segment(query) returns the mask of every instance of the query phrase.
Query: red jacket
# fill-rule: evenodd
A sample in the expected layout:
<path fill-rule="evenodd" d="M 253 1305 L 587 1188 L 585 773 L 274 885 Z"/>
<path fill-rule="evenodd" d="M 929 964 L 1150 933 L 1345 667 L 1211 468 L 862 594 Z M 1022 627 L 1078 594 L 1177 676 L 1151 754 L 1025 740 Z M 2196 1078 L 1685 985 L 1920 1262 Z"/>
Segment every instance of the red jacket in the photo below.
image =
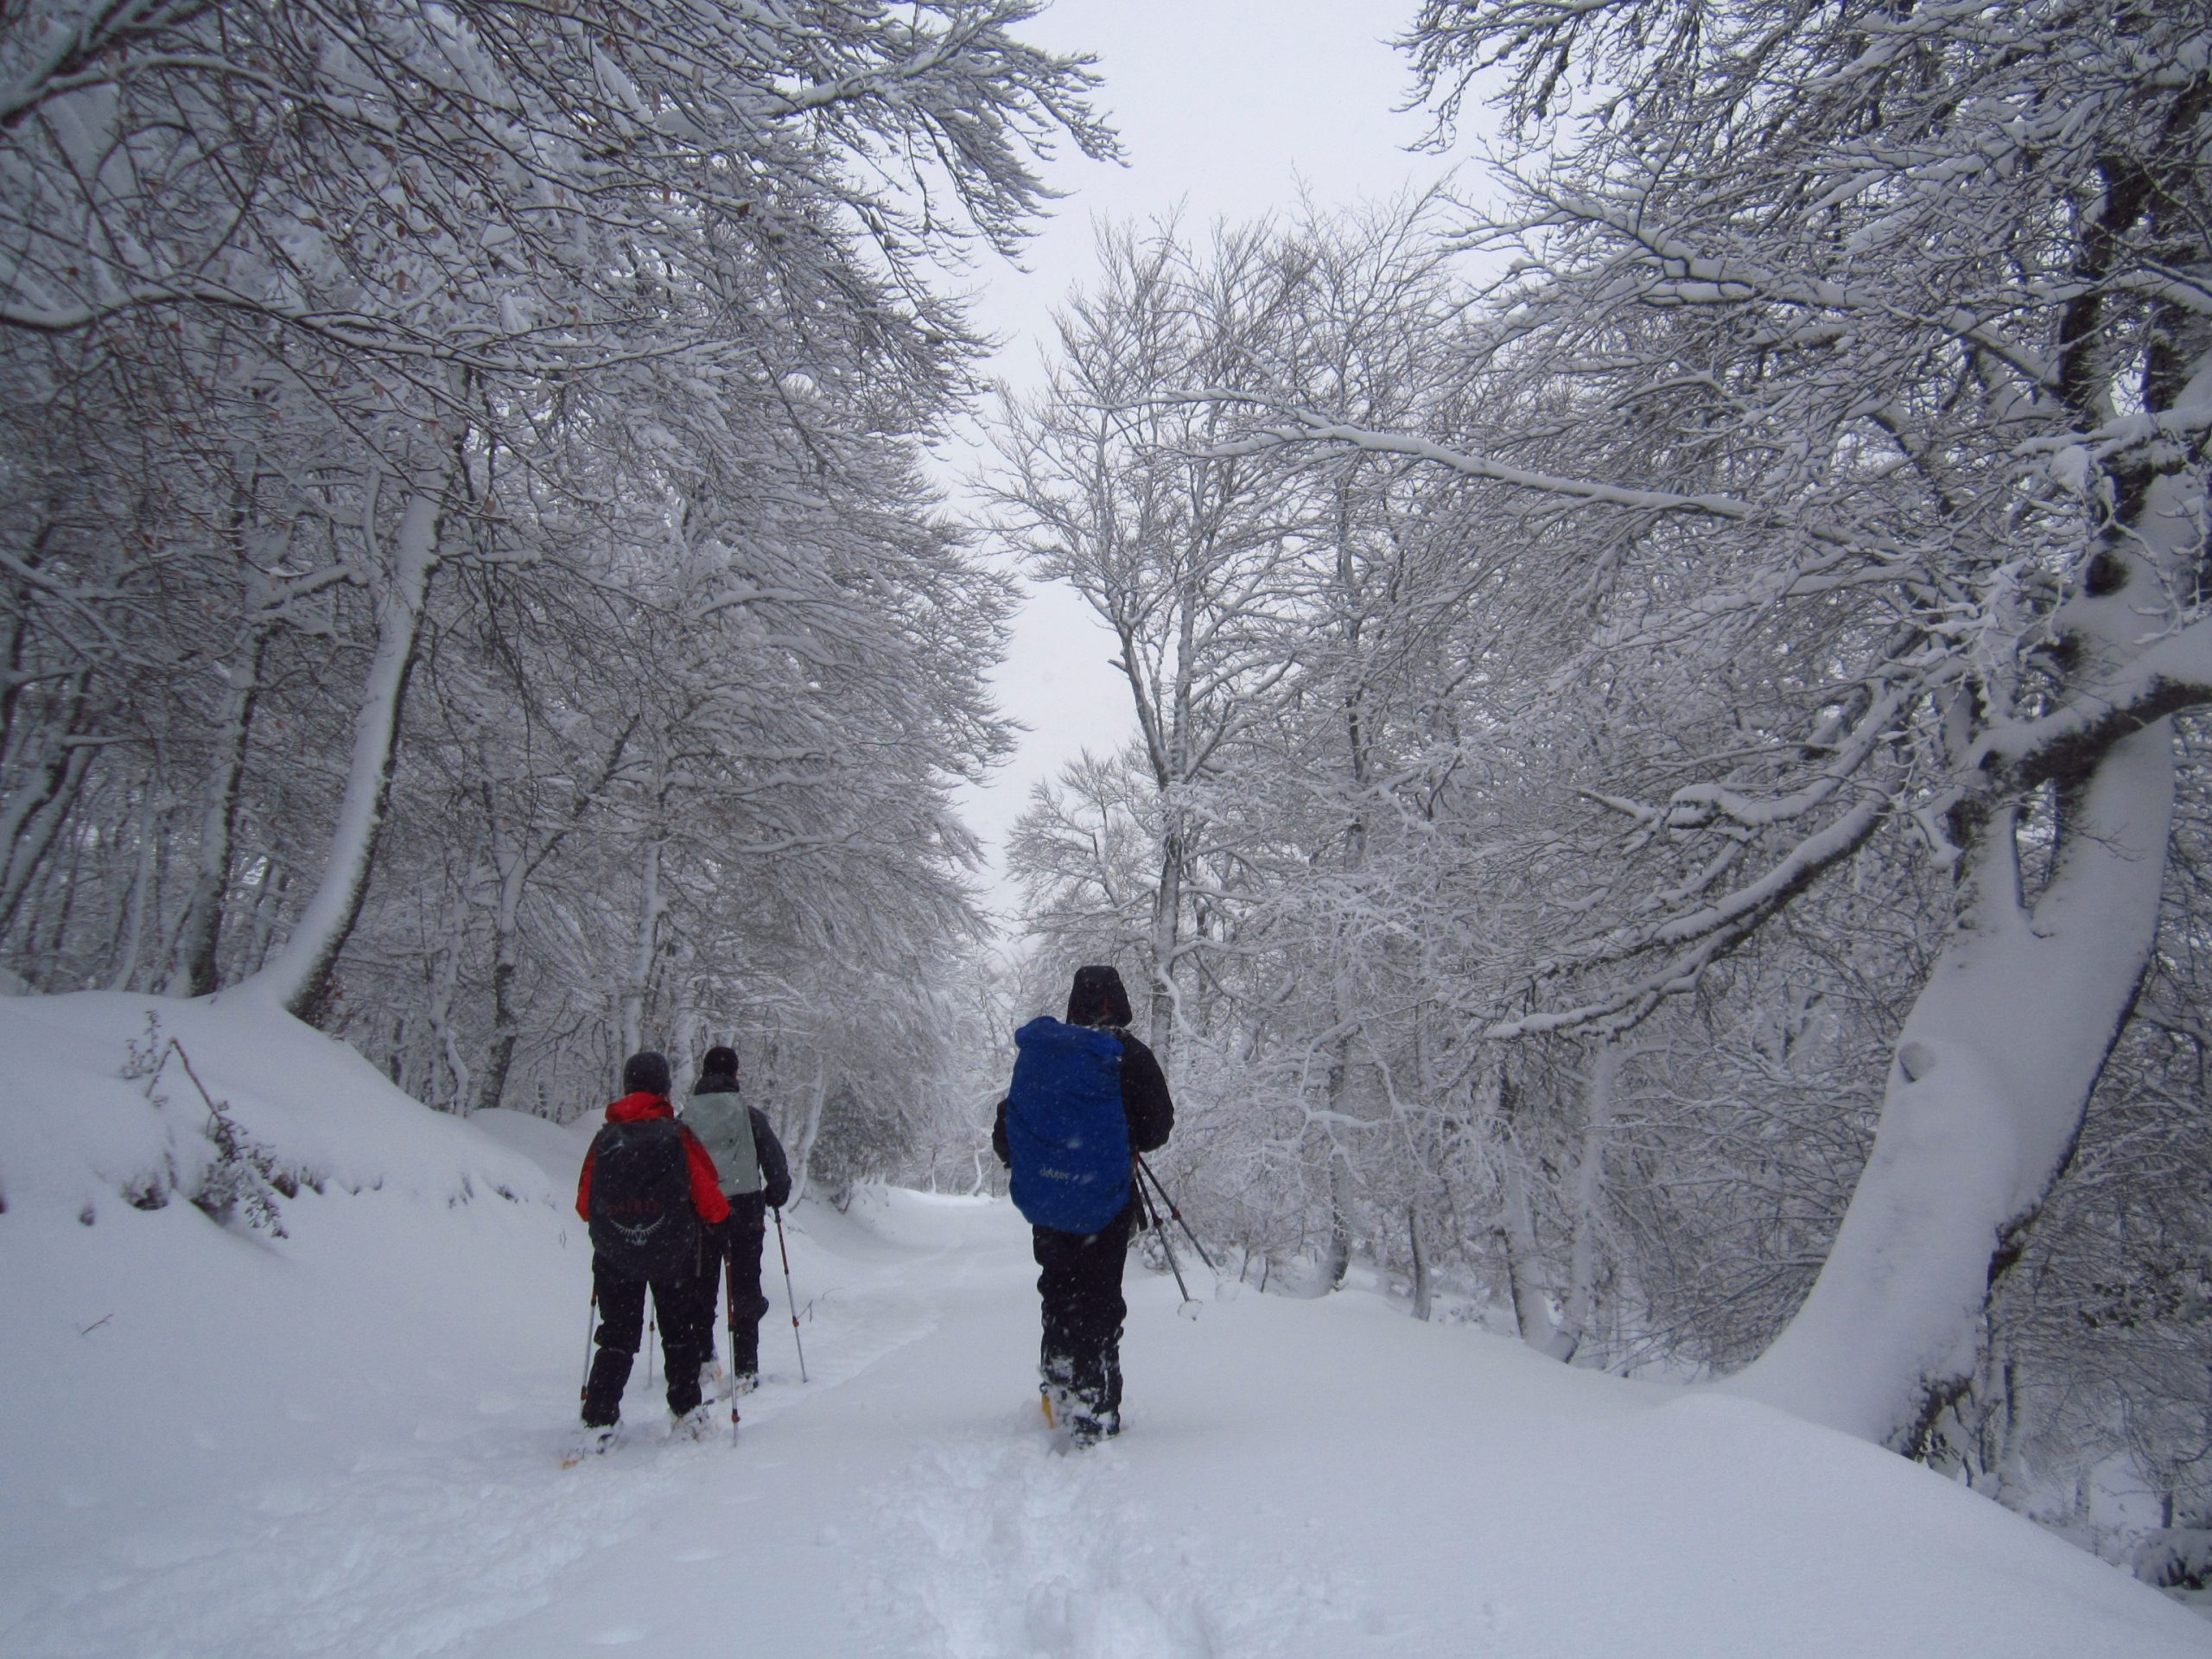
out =
<path fill-rule="evenodd" d="M 702 1220 L 714 1224 L 727 1219 L 730 1212 L 728 1202 L 721 1192 L 719 1175 L 707 1150 L 687 1127 L 678 1124 L 678 1132 L 686 1154 L 692 1202 Z M 609 1122 L 626 1122 L 675 1116 L 668 1097 L 639 1091 L 612 1103 L 605 1110 Z M 582 1169 L 575 1205 L 580 1217 L 589 1220 L 588 1203 L 594 1154 L 588 1151 Z"/>

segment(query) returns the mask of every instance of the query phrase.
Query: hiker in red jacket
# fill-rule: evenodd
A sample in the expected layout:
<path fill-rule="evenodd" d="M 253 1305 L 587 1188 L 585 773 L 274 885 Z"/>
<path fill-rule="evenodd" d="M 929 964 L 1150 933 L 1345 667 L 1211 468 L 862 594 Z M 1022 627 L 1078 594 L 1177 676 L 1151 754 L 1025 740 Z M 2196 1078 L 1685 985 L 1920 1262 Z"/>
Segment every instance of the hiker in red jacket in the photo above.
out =
<path fill-rule="evenodd" d="M 699 1386 L 699 1368 L 710 1350 L 711 1334 L 699 1325 L 695 1280 L 701 1270 L 701 1224 L 721 1224 L 730 1213 L 712 1159 L 692 1133 L 676 1121 L 670 1098 L 671 1071 L 664 1056 L 649 1050 L 632 1056 L 624 1065 L 624 1096 L 612 1103 L 582 1169 L 575 1207 L 590 1225 L 598 1347 L 587 1382 L 582 1407 L 585 1452 L 602 1452 L 614 1441 L 622 1395 L 642 1337 L 645 1294 L 652 1290 L 665 1360 L 668 1403 L 681 1433 L 696 1437 L 709 1427 Z"/>

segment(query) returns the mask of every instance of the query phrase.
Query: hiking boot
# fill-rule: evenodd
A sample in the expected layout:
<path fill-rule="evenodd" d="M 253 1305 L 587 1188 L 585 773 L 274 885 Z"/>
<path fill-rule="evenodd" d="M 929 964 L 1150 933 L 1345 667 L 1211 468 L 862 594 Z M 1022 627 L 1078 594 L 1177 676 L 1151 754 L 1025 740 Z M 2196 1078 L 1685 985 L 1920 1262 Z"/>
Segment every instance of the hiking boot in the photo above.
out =
<path fill-rule="evenodd" d="M 756 1371 L 747 1370 L 735 1373 L 732 1382 L 734 1394 L 741 1395 L 752 1393 L 760 1386 L 760 1378 Z"/>

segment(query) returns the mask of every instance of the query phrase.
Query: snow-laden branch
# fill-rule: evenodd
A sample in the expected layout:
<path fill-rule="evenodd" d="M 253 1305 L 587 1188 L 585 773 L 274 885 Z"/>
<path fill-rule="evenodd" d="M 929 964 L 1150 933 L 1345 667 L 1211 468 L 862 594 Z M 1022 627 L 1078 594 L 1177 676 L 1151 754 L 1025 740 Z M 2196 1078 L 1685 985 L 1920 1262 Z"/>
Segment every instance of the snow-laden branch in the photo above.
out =
<path fill-rule="evenodd" d="M 73 27 L 49 27 L 49 40 L 45 50 L 0 91 L 0 130 L 13 127 L 47 99 L 114 79 L 115 73 L 104 60 L 123 41 L 183 27 L 215 8 L 215 0 L 111 0 L 91 10 Z M 225 63 L 219 67 L 227 73 L 237 73 L 237 67 Z"/>
<path fill-rule="evenodd" d="M 1310 410 L 1285 410 L 1266 398 L 1226 388 L 1172 395 L 1169 401 L 1209 401 L 1263 405 L 1283 417 L 1279 424 L 1264 425 L 1239 438 L 1214 446 L 1212 453 L 1222 455 L 1252 454 L 1300 443 L 1335 444 L 1363 453 L 1395 455 L 1433 464 L 1460 474 L 1568 499 L 1662 515 L 1684 514 L 1793 531 L 1826 545 L 1884 560 L 1904 560 L 1910 556 L 1887 538 L 1866 537 L 1815 522 L 1798 520 L 1738 497 L 1721 493 L 1688 493 L 1639 488 L 1523 468 L 1412 435 L 1373 429 L 1337 421 Z"/>
<path fill-rule="evenodd" d="M 1560 199 L 1565 223 L 1599 225 L 1643 249 L 1659 265 L 1665 279 L 1641 290 L 1647 302 L 1671 302 L 1686 305 L 1722 304 L 1758 300 L 1802 309 L 1847 315 L 1872 313 L 1885 316 L 1904 315 L 1895 296 L 1816 276 L 1786 276 L 1738 257 L 1713 257 L 1679 238 L 1656 233 L 1647 222 L 1607 199 L 1586 195 Z M 1993 330 L 1989 317 L 1967 304 L 1912 319 L 1999 359 L 2037 387 L 2054 388 L 2059 380 L 2056 368 L 2024 345 Z"/>
<path fill-rule="evenodd" d="M 2035 719 L 1998 722 L 1985 733 L 1970 754 L 1970 764 L 1999 773 L 2009 786 L 2022 790 L 2081 773 L 2117 741 L 2170 715 L 2212 702 L 2212 616 L 2179 628 L 2147 647 L 2092 690 L 2075 690 L 2053 712 Z"/>
<path fill-rule="evenodd" d="M 1875 791 L 1866 796 L 1830 824 L 1795 845 L 1763 875 L 1704 909 L 1646 927 L 1622 931 L 1605 948 L 1609 955 L 1651 944 L 1670 944 L 1725 931 L 1743 920 L 1764 917 L 1829 867 L 1857 850 L 1886 817 L 1892 804 L 1887 796 Z"/>
<path fill-rule="evenodd" d="M 1760 799 L 1718 785 L 1691 785 L 1675 791 L 1659 820 L 1669 829 L 1701 829 L 1722 819 L 1748 829 L 1767 828 L 1802 817 L 1829 800 L 1890 734 L 1897 720 L 1925 688 L 1886 686 L 1820 773 L 1803 787 L 1786 796 Z"/>

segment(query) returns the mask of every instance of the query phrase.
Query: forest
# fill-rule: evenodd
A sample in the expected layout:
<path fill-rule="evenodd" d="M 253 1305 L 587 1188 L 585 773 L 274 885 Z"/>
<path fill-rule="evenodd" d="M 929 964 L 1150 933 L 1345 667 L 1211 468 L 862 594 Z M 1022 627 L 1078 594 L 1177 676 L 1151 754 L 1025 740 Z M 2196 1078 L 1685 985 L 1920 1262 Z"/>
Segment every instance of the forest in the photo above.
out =
<path fill-rule="evenodd" d="M 1108 228 L 1033 391 L 994 391 L 959 288 L 1051 209 L 1044 161 L 1116 149 L 1094 65 L 1024 42 L 1042 0 L 14 0 L 0 14 L 0 964 L 10 990 L 260 998 L 351 1044 L 429 1106 L 577 1116 L 636 1047 L 737 1043 L 807 1182 L 973 1185 L 1018 1020 L 1058 1005 L 1071 963 L 1120 965 L 1182 1122 L 1160 1169 L 1224 1265 L 1273 1294 L 1326 1295 L 1357 1262 L 1392 1278 L 1413 1318 L 1491 1322 L 1564 1364 L 1707 1379 L 1900 1452 L 2064 1530 L 2116 1469 L 2157 1497 L 2163 1527 L 2128 1546 L 2154 1580 L 2212 1569 L 2212 4 L 1880 0 L 1427 0 L 1398 22 L 1409 92 L 1447 150 L 1484 123 L 1484 188 L 1203 227 L 1166 216 Z M 1026 914 L 998 941 L 980 906 L 983 850 L 954 802 L 1012 743 L 988 685 L 1024 577 L 1075 590 L 1113 634 L 1137 737 L 1039 790 L 1007 853 Z M 993 457 L 960 498 L 929 467 L 947 423 L 981 408 Z"/>

